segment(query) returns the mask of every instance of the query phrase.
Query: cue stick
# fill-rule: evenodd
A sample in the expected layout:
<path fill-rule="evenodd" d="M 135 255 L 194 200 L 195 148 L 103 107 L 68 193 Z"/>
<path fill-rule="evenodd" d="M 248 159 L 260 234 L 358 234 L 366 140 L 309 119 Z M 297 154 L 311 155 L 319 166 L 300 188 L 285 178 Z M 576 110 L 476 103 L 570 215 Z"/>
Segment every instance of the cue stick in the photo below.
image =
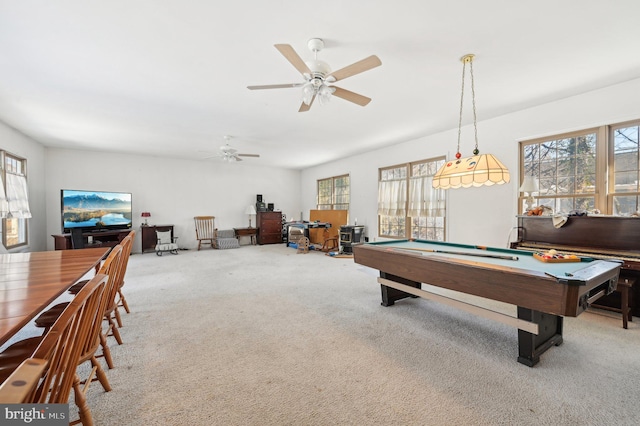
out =
<path fill-rule="evenodd" d="M 420 251 L 424 252 L 439 253 L 459 255 L 492 258 L 517 261 L 519 257 L 515 256 L 503 255 L 479 253 L 471 253 L 454 251 L 444 250 L 429 249 L 419 248 L 398 248 L 393 249 Z"/>

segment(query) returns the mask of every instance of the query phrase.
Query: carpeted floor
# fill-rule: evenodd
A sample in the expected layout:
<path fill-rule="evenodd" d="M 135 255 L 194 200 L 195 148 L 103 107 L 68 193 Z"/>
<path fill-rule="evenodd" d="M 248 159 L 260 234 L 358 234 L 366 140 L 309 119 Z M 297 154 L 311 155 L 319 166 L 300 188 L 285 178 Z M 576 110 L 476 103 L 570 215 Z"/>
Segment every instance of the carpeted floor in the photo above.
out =
<path fill-rule="evenodd" d="M 299 254 L 283 245 L 247 246 L 232 250 L 181 251 L 178 256 L 132 255 L 124 288 L 132 313 L 124 316 L 123 345 L 111 347 L 116 367 L 107 373 L 114 390 L 106 394 L 96 382 L 87 394 L 96 425 L 567 425 L 634 425 L 640 423 L 640 322 L 637 318 L 625 331 L 615 313 L 589 312 L 565 320 L 564 343 L 547 351 L 534 369 L 517 363 L 517 330 L 424 299 L 408 299 L 388 308 L 380 306 L 380 292 L 375 273 L 354 263 L 352 259 L 333 258 L 318 252 Z"/>

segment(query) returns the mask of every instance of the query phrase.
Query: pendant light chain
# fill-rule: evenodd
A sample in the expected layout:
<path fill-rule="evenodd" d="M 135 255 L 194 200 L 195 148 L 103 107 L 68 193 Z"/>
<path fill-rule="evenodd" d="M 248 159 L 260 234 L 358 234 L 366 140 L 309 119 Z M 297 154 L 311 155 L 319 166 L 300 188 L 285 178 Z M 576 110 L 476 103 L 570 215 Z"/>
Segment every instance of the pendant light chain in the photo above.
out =
<path fill-rule="evenodd" d="M 476 110 L 475 95 L 474 79 L 473 68 L 473 60 L 472 56 L 469 60 L 470 69 L 471 83 L 472 99 L 473 115 L 473 119 L 475 139 L 475 148 L 473 152 L 474 156 L 479 154 L 478 145 L 477 120 Z"/>
<path fill-rule="evenodd" d="M 459 118 L 458 129 L 457 150 L 455 155 L 457 159 L 461 158 L 460 148 L 461 134 L 462 121 L 463 111 L 464 89 L 465 81 L 465 77 L 466 61 L 463 60 L 463 65 L 461 85 L 460 107 Z"/>
<path fill-rule="evenodd" d="M 475 86 L 473 68 L 474 54 L 468 54 L 460 58 L 463 63 L 460 103 L 460 110 L 458 126 L 458 142 L 455 160 L 445 161 L 433 177 L 432 187 L 436 189 L 446 189 L 463 188 L 498 185 L 508 183 L 510 179 L 509 171 L 493 154 L 484 154 L 480 155 L 478 147 L 477 115 L 475 97 Z M 461 158 L 460 149 L 465 86 L 466 68 L 468 62 L 470 69 L 475 145 L 472 156 Z"/>

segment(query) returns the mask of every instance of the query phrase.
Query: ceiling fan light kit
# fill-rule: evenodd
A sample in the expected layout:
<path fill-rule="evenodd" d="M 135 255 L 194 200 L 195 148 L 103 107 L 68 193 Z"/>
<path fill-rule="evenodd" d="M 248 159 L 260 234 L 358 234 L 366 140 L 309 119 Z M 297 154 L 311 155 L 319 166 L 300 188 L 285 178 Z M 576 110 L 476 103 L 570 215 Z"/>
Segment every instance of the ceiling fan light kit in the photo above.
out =
<path fill-rule="evenodd" d="M 248 86 L 249 90 L 301 87 L 301 95 L 302 103 L 298 112 L 307 112 L 317 97 L 320 104 L 327 104 L 334 95 L 361 106 L 367 105 L 372 99 L 330 84 L 346 78 L 363 72 L 381 65 L 380 59 L 374 55 L 352 64 L 337 71 L 333 72 L 327 63 L 318 59 L 316 54 L 324 48 L 324 41 L 319 38 L 313 38 L 308 41 L 307 46 L 314 55 L 314 59 L 306 62 L 300 57 L 290 45 L 284 44 L 275 44 L 276 49 L 303 75 L 304 82 L 300 83 L 252 86 Z"/>
<path fill-rule="evenodd" d="M 478 148 L 477 123 L 473 69 L 473 60 L 476 55 L 468 54 L 461 58 L 463 65 L 458 132 L 457 151 L 455 155 L 456 159 L 447 161 L 437 172 L 434 176 L 432 186 L 437 189 L 450 189 L 486 186 L 508 183 L 511 179 L 508 169 L 493 154 L 480 154 Z M 465 73 L 467 63 L 470 68 L 475 144 L 472 157 L 462 158 L 460 151 L 460 141 L 462 122 L 464 91 Z"/>

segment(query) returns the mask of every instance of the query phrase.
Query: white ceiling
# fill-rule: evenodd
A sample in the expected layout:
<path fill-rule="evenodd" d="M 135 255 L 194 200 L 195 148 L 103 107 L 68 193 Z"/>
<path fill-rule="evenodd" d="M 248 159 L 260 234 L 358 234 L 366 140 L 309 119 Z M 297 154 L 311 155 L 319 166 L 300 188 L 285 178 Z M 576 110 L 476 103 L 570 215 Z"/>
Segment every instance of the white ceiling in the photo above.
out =
<path fill-rule="evenodd" d="M 211 0 L 39 0 L 0 0 L 0 120 L 48 146 L 197 159 L 216 152 L 226 134 L 234 137 L 230 143 L 242 153 L 258 153 L 262 157 L 245 159 L 244 164 L 302 168 L 457 127 L 463 55 L 473 52 L 478 120 L 484 119 L 640 77 L 640 0 L 542 0 L 525 2 L 509 0 L 390 1 L 376 0 L 304 2 L 289 0 L 238 0 L 227 2 Z M 245 86 L 302 82 L 301 74 L 272 46 L 277 43 L 290 44 L 304 60 L 313 59 L 306 42 L 313 37 L 323 38 L 327 47 L 318 56 L 336 70 L 375 53 L 382 60 L 382 66 L 338 82 L 338 86 L 374 99 L 364 108 L 334 96 L 329 105 L 314 104 L 309 112 L 299 113 L 300 88 L 250 91 Z M 465 114 L 465 124 L 471 121 L 471 112 Z"/>

